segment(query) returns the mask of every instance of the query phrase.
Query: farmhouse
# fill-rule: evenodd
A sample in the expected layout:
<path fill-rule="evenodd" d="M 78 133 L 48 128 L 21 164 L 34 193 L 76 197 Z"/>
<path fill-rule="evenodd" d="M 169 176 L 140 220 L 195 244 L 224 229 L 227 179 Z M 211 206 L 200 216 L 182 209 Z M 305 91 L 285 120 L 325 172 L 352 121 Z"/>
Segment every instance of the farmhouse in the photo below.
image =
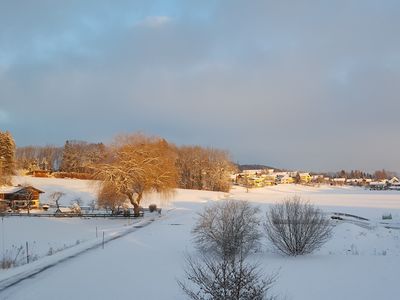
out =
<path fill-rule="evenodd" d="M 0 201 L 5 202 L 9 206 L 13 208 L 27 208 L 29 204 L 31 208 L 39 208 L 40 200 L 39 201 L 40 194 L 44 192 L 31 186 L 16 186 L 14 187 L 0 187 Z"/>

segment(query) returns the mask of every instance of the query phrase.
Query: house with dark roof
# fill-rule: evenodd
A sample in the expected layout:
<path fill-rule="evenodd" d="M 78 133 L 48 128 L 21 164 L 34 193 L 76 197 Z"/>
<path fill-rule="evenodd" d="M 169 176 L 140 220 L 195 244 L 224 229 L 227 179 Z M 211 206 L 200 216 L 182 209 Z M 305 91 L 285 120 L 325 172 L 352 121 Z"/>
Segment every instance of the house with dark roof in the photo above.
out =
<path fill-rule="evenodd" d="M 40 202 L 40 194 L 44 193 L 44 192 L 32 186 L 24 186 L 18 185 L 20 186 L 6 187 L 0 187 L 0 201 L 6 204 L 12 208 L 26 208 L 29 206 L 30 209 L 39 208 Z"/>

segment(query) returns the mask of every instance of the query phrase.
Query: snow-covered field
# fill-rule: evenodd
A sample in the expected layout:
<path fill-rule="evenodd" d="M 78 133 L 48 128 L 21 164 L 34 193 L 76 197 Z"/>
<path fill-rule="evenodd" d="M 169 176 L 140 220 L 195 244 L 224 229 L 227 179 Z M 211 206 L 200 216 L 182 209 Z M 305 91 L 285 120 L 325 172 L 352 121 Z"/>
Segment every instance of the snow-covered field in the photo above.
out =
<path fill-rule="evenodd" d="M 153 195 L 146 203 L 163 204 L 163 215 L 154 222 L 107 244 L 104 249 L 97 248 L 63 262 L 7 289 L 0 293 L 0 299 L 53 299 L 56 294 L 58 299 L 185 299 L 176 283 L 176 278 L 183 278 L 184 253 L 194 253 L 190 232 L 199 211 L 208 203 L 226 198 L 247 200 L 260 207 L 264 215 L 269 205 L 292 195 L 297 195 L 317 205 L 327 212 L 339 212 L 353 214 L 371 219 L 360 226 L 350 222 L 339 222 L 335 228 L 333 238 L 317 252 L 311 255 L 293 258 L 284 257 L 272 251 L 266 239 L 260 252 L 252 256 L 266 274 L 273 272 L 280 274 L 272 292 L 284 299 L 399 299 L 398 275 L 400 270 L 400 230 L 386 228 L 381 224 L 382 214 L 392 213 L 393 219 L 390 223 L 395 227 L 400 221 L 400 193 L 393 191 L 370 191 L 358 188 L 342 187 L 310 187 L 290 185 L 279 186 L 251 190 L 248 194 L 243 188 L 235 187 L 229 194 L 186 190 L 178 190 L 169 203 Z M 23 243 L 30 238 L 45 245 L 43 251 L 47 250 L 49 243 L 72 244 L 79 240 L 83 241 L 78 247 L 83 247 L 85 240 L 89 241 L 94 238 L 96 226 L 111 233 L 134 226 L 123 220 L 106 220 L 5 218 L 6 243 Z M 19 182 L 28 182 L 45 191 L 45 195 L 57 190 L 66 192 L 65 205 L 74 197 L 79 197 L 87 203 L 95 197 L 93 186 L 82 180 L 48 179 L 23 177 L 15 179 Z M 10 274 L 18 270 L 0 271 L 0 280 Z"/>

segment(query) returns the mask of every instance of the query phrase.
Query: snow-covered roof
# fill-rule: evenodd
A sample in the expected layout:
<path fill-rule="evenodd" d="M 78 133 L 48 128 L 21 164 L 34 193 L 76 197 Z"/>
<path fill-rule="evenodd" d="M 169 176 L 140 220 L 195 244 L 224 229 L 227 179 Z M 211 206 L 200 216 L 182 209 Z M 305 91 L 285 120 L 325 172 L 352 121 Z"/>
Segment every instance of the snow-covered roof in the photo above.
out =
<path fill-rule="evenodd" d="M 3 186 L 1 187 L 0 188 L 0 194 L 12 194 L 17 192 L 26 188 L 31 188 L 38 191 L 39 193 L 43 193 L 44 192 L 31 186 L 26 186 L 28 187 L 22 186 Z"/>
<path fill-rule="evenodd" d="M 24 187 L 16 186 L 18 187 L 10 186 L 2 186 L 4 187 L 0 187 L 0 193 L 3 194 L 7 194 L 14 193 L 19 191 Z"/>
<path fill-rule="evenodd" d="M 74 211 L 70 208 L 68 207 L 67 207 L 62 207 L 58 208 L 55 212 L 56 213 L 70 213 Z"/>
<path fill-rule="evenodd" d="M 346 178 L 334 178 L 333 181 L 340 182 L 345 182 L 346 180 Z"/>
<path fill-rule="evenodd" d="M 305 173 L 299 173 L 299 176 L 304 177 L 305 176 L 309 176 L 311 175 L 307 172 L 303 172 Z"/>
<path fill-rule="evenodd" d="M 375 182 L 370 182 L 369 185 L 381 186 L 386 185 L 386 182 L 380 181 L 373 181 Z"/>

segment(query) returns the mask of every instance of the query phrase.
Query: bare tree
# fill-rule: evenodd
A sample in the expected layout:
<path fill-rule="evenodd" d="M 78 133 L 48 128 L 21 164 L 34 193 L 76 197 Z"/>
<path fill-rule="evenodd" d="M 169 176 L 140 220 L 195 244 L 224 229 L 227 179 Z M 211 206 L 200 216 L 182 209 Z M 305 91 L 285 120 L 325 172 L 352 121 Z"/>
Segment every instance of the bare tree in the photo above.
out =
<path fill-rule="evenodd" d="M 310 253 L 319 248 L 331 237 L 332 227 L 329 221 L 321 211 L 310 204 L 302 201 L 300 197 L 295 196 L 292 198 L 288 198 L 282 203 L 272 206 L 267 214 L 264 226 L 268 238 L 279 251 L 287 255 L 295 256 Z"/>
<path fill-rule="evenodd" d="M 226 257 L 222 259 L 213 257 L 209 257 L 201 254 L 199 260 L 189 256 L 186 258 L 185 281 L 178 281 L 178 284 L 184 292 L 190 299 L 197 300 L 251 300 L 276 299 L 269 294 L 272 286 L 276 279 L 276 275 L 266 277 L 258 270 L 256 266 L 245 262 L 243 256 L 237 256 L 230 258 Z"/>
<path fill-rule="evenodd" d="M 76 198 L 70 201 L 70 204 L 73 205 L 75 204 L 79 206 L 80 207 L 84 205 L 84 204 L 83 200 L 79 197 Z"/>
<path fill-rule="evenodd" d="M 236 200 L 225 200 L 213 204 L 207 207 L 199 214 L 199 218 L 192 231 L 195 243 L 201 251 L 206 252 L 214 253 L 222 257 L 231 257 L 239 254 L 244 255 L 248 254 L 251 250 L 255 248 L 261 236 L 259 229 L 260 220 L 258 216 L 259 212 L 259 208 L 251 206 L 248 202 Z"/>
<path fill-rule="evenodd" d="M 56 191 L 49 195 L 49 199 L 53 202 L 52 203 L 56 205 L 57 209 L 59 209 L 60 205 L 59 206 L 59 201 L 61 198 L 61 197 L 65 196 L 65 193 L 63 192 Z"/>
<path fill-rule="evenodd" d="M 176 187 L 178 174 L 175 166 L 176 154 L 172 147 L 163 139 L 155 138 L 151 138 L 141 135 L 134 135 L 132 136 L 123 136 L 118 139 L 112 150 L 111 156 L 106 163 L 94 165 L 95 171 L 95 178 L 101 180 L 102 184 L 112 185 L 118 193 L 126 195 L 130 202 L 134 207 L 134 212 L 137 216 L 140 211 L 140 203 L 145 193 L 154 191 L 162 194 L 166 196 L 172 193 L 174 187 Z"/>
<path fill-rule="evenodd" d="M 34 199 L 34 193 L 27 185 L 23 196 L 25 200 L 28 216 L 30 213 L 32 200 Z"/>
<path fill-rule="evenodd" d="M 234 165 L 231 163 L 228 152 L 222 150 L 210 148 L 205 148 L 198 146 L 184 146 L 177 149 L 178 157 L 176 164 L 179 172 L 179 185 L 181 188 L 206 190 L 221 191 L 229 191 L 231 183 L 230 175 L 235 169 Z"/>
<path fill-rule="evenodd" d="M 89 205 L 91 212 L 93 213 L 96 208 L 96 201 L 97 200 L 94 199 L 90 200 Z"/>
<path fill-rule="evenodd" d="M 113 214 L 114 214 L 116 209 L 118 211 L 121 206 L 125 203 L 127 199 L 126 195 L 122 194 L 118 190 L 113 184 L 109 183 L 104 183 L 100 188 L 98 192 L 98 197 L 97 202 L 98 206 L 106 209 L 106 210 L 110 209 L 112 213 Z"/>

